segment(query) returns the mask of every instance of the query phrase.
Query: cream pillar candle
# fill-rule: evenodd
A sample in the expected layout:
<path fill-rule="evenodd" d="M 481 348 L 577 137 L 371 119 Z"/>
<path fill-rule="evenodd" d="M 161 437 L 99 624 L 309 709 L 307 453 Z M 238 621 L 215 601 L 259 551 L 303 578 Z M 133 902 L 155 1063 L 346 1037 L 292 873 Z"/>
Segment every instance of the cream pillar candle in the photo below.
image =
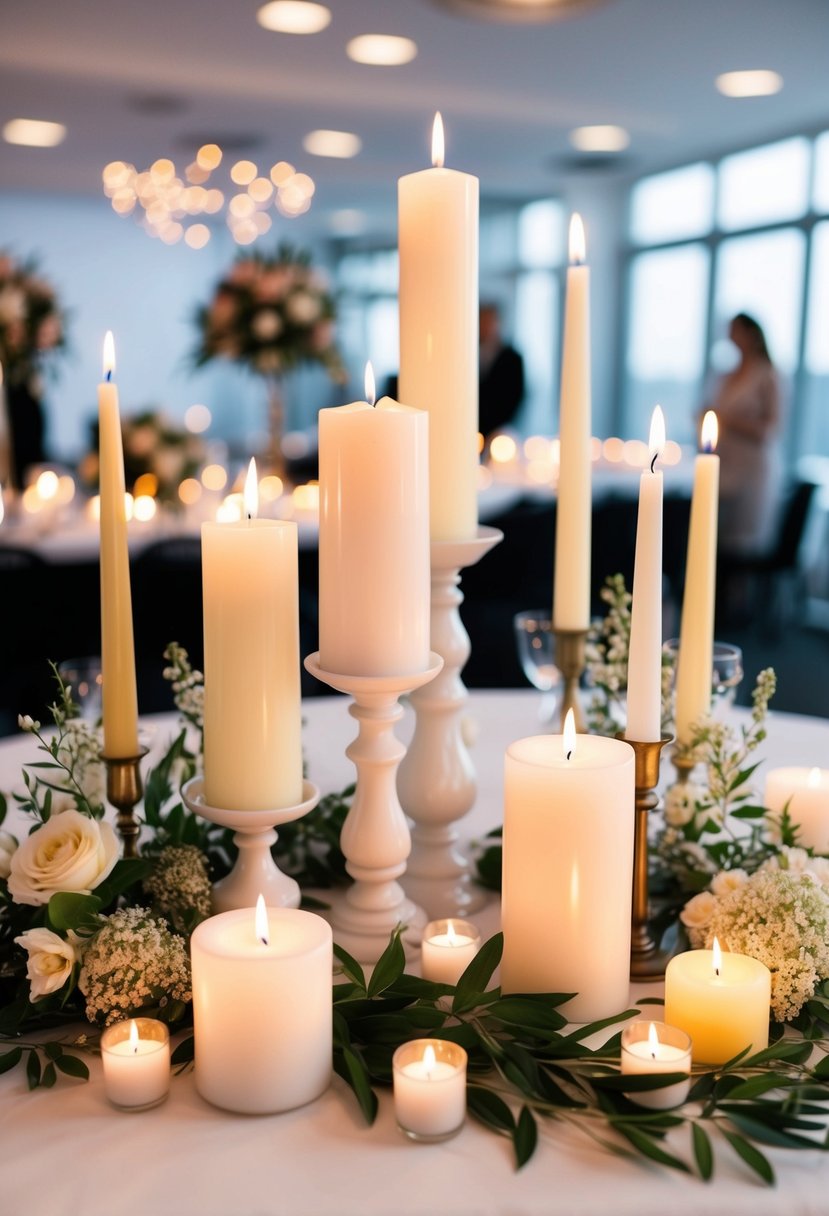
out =
<path fill-rule="evenodd" d="M 561 1011 L 578 1023 L 602 1018 L 624 1008 L 629 996 L 632 873 L 634 829 L 634 751 L 622 740 L 575 734 L 570 711 L 565 734 L 530 737 L 511 744 L 506 753 L 502 912 L 504 947 L 501 975 L 503 992 L 569 992 L 577 994 Z"/>
<path fill-rule="evenodd" d="M 829 854 L 829 770 L 815 767 L 787 767 L 768 771 L 765 787 L 764 805 L 777 816 L 787 807 L 791 824 L 799 830 L 796 839 L 799 845 L 821 855 Z"/>
<path fill-rule="evenodd" d="M 650 467 L 641 474 L 637 526 L 628 669 L 626 737 L 638 741 L 652 741 L 661 739 L 662 582 L 663 476 L 653 468 L 665 445 L 665 424 L 661 408 L 657 405 L 652 416 L 649 440 Z"/>
<path fill-rule="evenodd" d="M 329 1086 L 332 1069 L 332 1014 L 331 991 L 333 959 L 331 927 L 318 916 L 301 910 L 265 908 L 261 903 L 256 917 L 253 908 L 222 913 L 199 924 L 191 937 L 196 1090 L 208 1101 L 227 1110 L 250 1114 L 276 1113 L 306 1104 L 319 1096 Z"/>
<path fill-rule="evenodd" d="M 101 1038 L 101 1052 L 105 1091 L 109 1100 L 116 1106 L 124 1110 L 142 1110 L 157 1105 L 167 1097 L 170 1084 L 170 1052 L 168 1027 L 157 1019 L 139 1018 L 117 1023 L 105 1030 Z"/>
<path fill-rule="evenodd" d="M 204 736 L 205 800 L 210 806 L 241 810 L 264 810 L 296 805 L 302 801 L 302 769 L 298 610 L 297 527 L 291 522 L 256 519 L 256 473 L 252 461 L 246 486 L 246 519 L 234 523 L 205 523 L 202 528 L 205 682 Z"/>
<path fill-rule="evenodd" d="M 591 406 L 589 269 L 585 264 L 586 251 L 583 222 L 576 212 L 570 224 L 570 264 L 567 273 L 559 411 L 560 459 L 557 499 L 553 621 L 555 630 L 581 630 L 589 628 L 590 615 L 591 511 Z"/>
<path fill-rule="evenodd" d="M 692 1058 L 692 1045 L 689 1035 L 680 1029 L 663 1023 L 636 1021 L 627 1025 L 622 1031 L 620 1060 L 622 1075 L 644 1076 L 674 1073 L 685 1073 L 689 1079 L 651 1090 L 630 1091 L 627 1095 L 636 1104 L 651 1109 L 670 1109 L 686 1101 L 690 1088 L 690 1074 Z"/>
<path fill-rule="evenodd" d="M 429 666 L 430 638 L 430 583 L 428 450 L 428 415 L 385 397 L 374 407 L 365 401 L 319 411 L 320 512 L 320 664 L 323 670 L 348 675 L 388 676 L 421 672 Z"/>
<path fill-rule="evenodd" d="M 431 921 L 423 931 L 421 967 L 423 978 L 435 982 L 455 985 L 480 949 L 480 935 L 476 927 L 468 921 L 454 919 Z"/>
<path fill-rule="evenodd" d="M 442 1141 L 457 1133 L 465 1121 L 467 1055 L 463 1048 L 446 1040 L 425 1039 L 411 1041 L 398 1048 L 393 1057 L 393 1087 L 395 1111 L 399 1128 L 412 1139 L 430 1142 Z"/>
<path fill-rule="evenodd" d="M 693 1061 L 720 1065 L 749 1047 L 752 1054 L 767 1047 L 770 1010 L 771 978 L 769 969 L 757 960 L 745 955 L 721 952 L 715 937 L 713 949 L 689 951 L 673 957 L 668 964 L 665 980 L 665 1021 L 691 1035 Z"/>
<path fill-rule="evenodd" d="M 692 496 L 684 594 L 683 599 L 675 690 L 675 719 L 677 740 L 680 746 L 689 745 L 693 723 L 709 713 L 712 693 L 712 670 L 716 575 L 719 473 L 719 458 L 714 451 L 717 439 L 717 419 L 713 411 L 707 411 L 702 426 L 702 453 L 696 457 Z"/>
<path fill-rule="evenodd" d="M 129 563 L 122 438 L 117 387 L 113 381 L 115 359 L 112 333 L 108 330 L 104 344 L 104 380 L 98 387 L 99 436 L 100 538 L 103 732 L 105 757 L 125 758 L 138 756 L 137 697 Z"/>
<path fill-rule="evenodd" d="M 403 176 L 398 185 L 400 281 L 399 292 L 400 332 L 400 400 L 429 413 L 430 506 L 432 540 L 470 540 L 477 532 L 478 414 L 478 178 L 443 167 L 443 127 L 437 114 L 433 142 L 433 168 Z"/>

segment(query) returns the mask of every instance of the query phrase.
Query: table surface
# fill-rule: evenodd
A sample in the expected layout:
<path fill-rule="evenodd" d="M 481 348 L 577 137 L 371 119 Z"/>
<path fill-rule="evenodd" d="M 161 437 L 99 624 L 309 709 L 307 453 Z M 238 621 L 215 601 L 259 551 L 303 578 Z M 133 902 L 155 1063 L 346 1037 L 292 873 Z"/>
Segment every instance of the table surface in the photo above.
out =
<path fill-rule="evenodd" d="M 553 1211 L 575 1216 L 710 1216 L 745 1211 L 752 1215 L 823 1216 L 829 1211 L 829 1160 L 824 1154 L 767 1149 L 779 1177 L 776 1190 L 760 1187 L 723 1146 L 713 1185 L 612 1156 L 576 1132 L 549 1121 L 541 1127 L 538 1153 L 520 1173 L 514 1173 L 510 1144 L 469 1121 L 458 1137 L 440 1146 L 412 1145 L 396 1129 L 390 1095 L 382 1093 L 377 1123 L 366 1128 L 350 1093 L 337 1077 L 325 1096 L 306 1108 L 274 1117 L 233 1116 L 212 1108 L 197 1095 L 191 1074 L 175 1077 L 167 1104 L 142 1114 L 118 1114 L 104 1099 L 97 1059 L 88 1085 L 62 1077 L 54 1089 L 29 1093 L 21 1070 L 0 1077 L 0 1136 L 3 1147 L 2 1203 L 3 1216 L 137 1216 L 194 1213 L 204 1216 L 331 1213 L 340 1216 L 418 1216 L 437 1212 L 451 1216 L 548 1216 Z M 465 840 L 482 835 L 501 821 L 503 749 L 510 740 L 539 731 L 537 694 L 530 692 L 473 692 L 469 704 L 469 731 L 478 733 L 472 751 L 479 778 L 478 802 L 460 828 Z M 325 792 L 345 786 L 353 770 L 342 752 L 355 733 L 346 698 L 319 698 L 304 705 L 309 774 Z M 773 714 L 763 754 L 771 765 L 821 762 L 829 749 L 829 721 Z M 20 762 L 32 757 L 32 740 L 23 736 L 0 744 L 0 789 L 19 779 Z M 485 937 L 498 928 L 499 904 L 495 898 L 475 918 Z M 159 748 L 172 735 L 172 718 L 151 720 Z M 405 739 L 411 732 L 410 711 L 398 731 Z M 683 1131 L 675 1146 L 685 1155 L 688 1148 Z"/>

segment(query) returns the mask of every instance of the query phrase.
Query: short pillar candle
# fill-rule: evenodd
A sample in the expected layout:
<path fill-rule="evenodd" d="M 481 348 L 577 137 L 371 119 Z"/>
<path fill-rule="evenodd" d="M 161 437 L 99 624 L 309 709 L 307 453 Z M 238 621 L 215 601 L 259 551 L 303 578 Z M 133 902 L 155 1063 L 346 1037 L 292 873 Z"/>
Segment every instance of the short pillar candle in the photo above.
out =
<path fill-rule="evenodd" d="M 156 1019 L 139 1018 L 118 1022 L 104 1031 L 101 1040 L 101 1051 L 105 1092 L 110 1102 L 123 1111 L 139 1111 L 151 1108 L 163 1102 L 168 1095 L 170 1083 L 170 1057 L 169 1032 L 166 1024 Z"/>
<path fill-rule="evenodd" d="M 466 1089 L 467 1053 L 456 1044 L 440 1039 L 417 1039 L 404 1044 L 393 1055 L 393 1082 L 395 1111 L 399 1128 L 411 1139 L 434 1143 L 453 1137 L 462 1128 L 466 1112 Z"/>
<path fill-rule="evenodd" d="M 476 927 L 470 922 L 454 918 L 432 921 L 424 928 L 422 943 L 422 978 L 435 982 L 455 985 L 480 949 L 480 935 Z"/>
<path fill-rule="evenodd" d="M 746 955 L 722 952 L 715 937 L 712 949 L 688 951 L 674 957 L 668 964 L 665 980 L 665 1021 L 691 1035 L 693 1061 L 714 1065 L 725 1063 L 747 1048 L 753 1054 L 767 1047 L 771 996 L 771 973 L 763 963 Z"/>

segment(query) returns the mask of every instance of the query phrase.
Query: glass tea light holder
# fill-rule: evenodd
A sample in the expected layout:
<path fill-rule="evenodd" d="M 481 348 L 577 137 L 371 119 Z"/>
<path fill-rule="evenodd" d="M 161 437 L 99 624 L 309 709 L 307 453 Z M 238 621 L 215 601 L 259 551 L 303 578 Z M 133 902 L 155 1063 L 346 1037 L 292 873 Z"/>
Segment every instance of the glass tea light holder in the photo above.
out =
<path fill-rule="evenodd" d="M 170 1050 L 168 1026 L 159 1020 L 141 1017 L 118 1022 L 105 1030 L 101 1038 L 101 1050 L 105 1091 L 110 1103 L 124 1111 L 143 1111 L 156 1106 L 166 1100 L 170 1085 Z"/>
<path fill-rule="evenodd" d="M 457 1044 L 437 1039 L 417 1039 L 404 1044 L 393 1055 L 393 1084 L 395 1112 L 399 1129 L 412 1140 L 428 1143 L 437 1143 L 451 1138 L 460 1131 L 466 1117 L 466 1092 L 467 1052 Z"/>
<path fill-rule="evenodd" d="M 423 978 L 435 982 L 455 985 L 478 952 L 481 944 L 480 934 L 476 926 L 470 922 L 456 918 L 449 918 L 429 922 L 423 932 L 421 966 Z"/>
<path fill-rule="evenodd" d="M 623 1028 L 621 1042 L 621 1071 L 624 1076 L 652 1076 L 684 1073 L 685 1079 L 655 1089 L 628 1092 L 626 1096 L 638 1105 L 652 1109 L 663 1110 L 681 1105 L 687 1098 L 690 1089 L 691 1051 L 691 1038 L 685 1031 L 662 1022 L 638 1020 Z"/>

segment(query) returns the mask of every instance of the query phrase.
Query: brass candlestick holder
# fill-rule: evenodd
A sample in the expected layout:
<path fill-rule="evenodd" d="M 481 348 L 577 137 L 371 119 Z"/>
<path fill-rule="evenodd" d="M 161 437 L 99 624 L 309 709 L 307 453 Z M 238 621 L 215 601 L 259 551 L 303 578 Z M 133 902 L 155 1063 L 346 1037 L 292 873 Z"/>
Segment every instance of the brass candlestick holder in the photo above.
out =
<path fill-rule="evenodd" d="M 108 801 L 117 811 L 117 830 L 123 841 L 123 855 L 125 859 L 133 859 L 139 857 L 138 842 L 140 827 L 134 817 L 134 808 L 143 796 L 143 786 L 140 769 L 141 762 L 147 754 L 148 749 L 142 748 L 138 755 L 130 757 L 111 757 L 101 754 L 107 770 L 106 792 Z"/>
<path fill-rule="evenodd" d="M 562 730 L 568 710 L 573 709 L 576 731 L 580 733 L 586 733 L 586 726 L 579 696 L 580 681 L 586 665 L 586 646 L 587 630 L 562 630 L 554 628 L 556 643 L 555 651 L 556 663 L 563 676 L 564 685 L 561 709 L 561 722 Z"/>
<path fill-rule="evenodd" d="M 648 814 L 658 806 L 659 799 L 655 791 L 659 781 L 662 748 L 672 741 L 670 735 L 655 741 L 636 741 L 627 739 L 622 731 L 616 737 L 629 743 L 635 753 L 635 818 L 630 979 L 642 982 L 654 982 L 662 979 L 670 954 L 661 950 L 651 935 L 648 922 L 649 906 L 648 883 Z"/>
<path fill-rule="evenodd" d="M 697 762 L 693 755 L 686 750 L 682 749 L 679 743 L 676 743 L 672 750 L 671 757 L 671 761 L 676 771 L 676 785 L 685 785 L 689 783 L 691 775 L 696 767 Z"/>

